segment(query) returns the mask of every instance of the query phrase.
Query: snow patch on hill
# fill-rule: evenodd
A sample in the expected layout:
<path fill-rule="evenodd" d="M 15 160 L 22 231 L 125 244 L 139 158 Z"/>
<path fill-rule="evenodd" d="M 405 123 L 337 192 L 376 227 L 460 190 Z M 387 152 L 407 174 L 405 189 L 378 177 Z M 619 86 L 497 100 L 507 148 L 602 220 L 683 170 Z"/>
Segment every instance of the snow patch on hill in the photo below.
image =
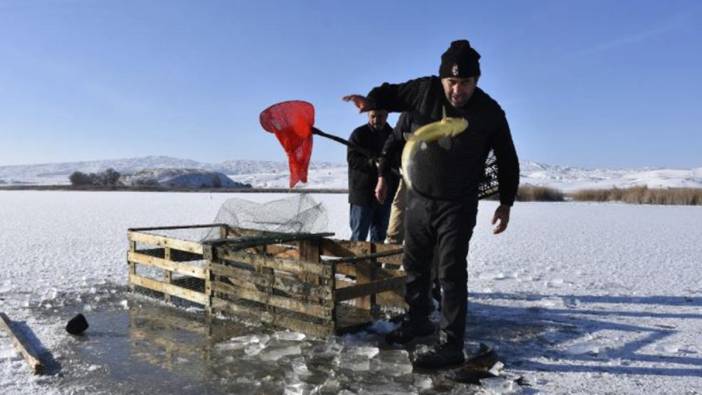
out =
<path fill-rule="evenodd" d="M 251 187 L 251 185 L 234 181 L 227 176 L 219 172 L 205 171 L 197 169 L 166 169 L 159 168 L 155 169 L 147 169 L 141 170 L 131 175 L 121 176 L 120 181 L 126 185 L 135 186 L 157 186 L 181 188 L 242 188 Z"/>

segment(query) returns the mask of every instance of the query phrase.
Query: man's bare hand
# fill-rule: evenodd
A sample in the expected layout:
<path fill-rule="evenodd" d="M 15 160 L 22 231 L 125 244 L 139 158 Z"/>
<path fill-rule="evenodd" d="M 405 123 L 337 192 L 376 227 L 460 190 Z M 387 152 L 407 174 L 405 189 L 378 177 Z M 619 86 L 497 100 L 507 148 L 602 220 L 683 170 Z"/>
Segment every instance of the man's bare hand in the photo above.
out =
<path fill-rule="evenodd" d="M 493 234 L 497 234 L 501 233 L 506 230 L 509 222 L 510 212 L 510 206 L 500 205 L 496 210 L 493 217 L 492 222 L 493 225 L 498 224 L 493 230 Z"/>
<path fill-rule="evenodd" d="M 376 187 L 374 192 L 376 200 L 381 204 L 383 204 L 387 196 L 387 185 L 384 179 L 384 177 L 379 177 L 377 182 Z"/>
<path fill-rule="evenodd" d="M 370 106 L 366 97 L 362 96 L 363 95 L 351 94 L 353 95 L 348 95 L 343 97 L 342 100 L 346 101 L 347 102 L 351 101 L 359 110 L 359 112 L 363 112 L 368 110 L 369 106 Z"/>

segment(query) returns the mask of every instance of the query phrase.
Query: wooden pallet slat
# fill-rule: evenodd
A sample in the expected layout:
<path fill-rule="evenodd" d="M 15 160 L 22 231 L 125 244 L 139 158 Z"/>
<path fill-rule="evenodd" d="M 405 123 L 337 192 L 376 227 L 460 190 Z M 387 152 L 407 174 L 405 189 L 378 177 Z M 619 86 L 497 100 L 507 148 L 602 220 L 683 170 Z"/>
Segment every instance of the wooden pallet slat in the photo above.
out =
<path fill-rule="evenodd" d="M 256 290 L 246 289 L 226 284 L 222 282 L 214 282 L 212 291 L 224 293 L 232 297 L 245 299 L 279 308 L 285 309 L 290 311 L 326 319 L 332 318 L 332 309 L 328 306 L 308 302 L 304 302 L 290 298 L 274 295 Z"/>
<path fill-rule="evenodd" d="M 206 279 L 206 269 L 204 268 L 172 261 L 167 259 L 158 258 L 136 252 L 128 252 L 128 261 L 140 264 L 144 264 L 152 266 L 175 273 L 201 279 Z"/>
<path fill-rule="evenodd" d="M 370 294 L 375 294 L 390 291 L 400 290 L 404 288 L 405 280 L 403 277 L 397 277 L 392 279 L 379 280 L 366 283 L 351 285 L 337 289 L 334 295 L 334 298 L 336 302 L 348 300 L 366 296 Z"/>
<path fill-rule="evenodd" d="M 291 259 L 279 258 L 253 254 L 243 251 L 230 250 L 223 248 L 217 252 L 217 259 L 246 263 L 250 265 L 263 267 L 296 273 L 306 272 L 320 276 L 329 277 L 331 273 L 331 269 L 330 265 L 309 263 Z"/>
<path fill-rule="evenodd" d="M 208 301 L 207 295 L 196 291 L 170 284 L 138 275 L 134 274 L 130 274 L 129 279 L 130 284 L 138 286 L 159 292 L 165 293 L 202 305 L 207 305 Z"/>
<path fill-rule="evenodd" d="M 223 265 L 213 262 L 210 266 L 213 275 L 218 276 L 224 276 L 237 285 L 244 288 L 257 289 L 256 286 L 263 287 L 271 287 L 293 296 L 305 299 L 311 299 L 311 298 L 328 300 L 332 300 L 332 292 L 331 288 L 327 286 L 315 285 L 303 282 L 294 276 L 285 277 L 282 273 L 278 275 L 259 272 Z"/>
<path fill-rule="evenodd" d="M 197 242 L 182 240 L 170 237 L 142 233 L 134 231 L 130 231 L 128 234 L 128 240 L 154 246 L 163 247 L 169 247 L 176 250 L 180 250 L 198 254 L 203 254 L 203 245 Z"/>

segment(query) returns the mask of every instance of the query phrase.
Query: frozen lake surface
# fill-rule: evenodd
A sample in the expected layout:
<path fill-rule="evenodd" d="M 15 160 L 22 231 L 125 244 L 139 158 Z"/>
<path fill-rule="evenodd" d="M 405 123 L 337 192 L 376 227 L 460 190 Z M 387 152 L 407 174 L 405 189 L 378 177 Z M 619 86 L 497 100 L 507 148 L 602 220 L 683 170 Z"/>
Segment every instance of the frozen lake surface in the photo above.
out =
<path fill-rule="evenodd" d="M 487 390 L 443 382 L 440 376 L 411 373 L 406 353 L 400 349 L 384 349 L 380 335 L 371 332 L 326 340 L 302 338 L 297 334 L 230 322 L 213 337 L 197 311 L 178 310 L 126 292 L 126 228 L 133 227 L 210 223 L 223 201 L 232 196 L 263 202 L 287 196 L 268 194 L 133 193 L 124 192 L 0 192 L 0 246 L 3 274 L 0 278 L 0 310 L 31 328 L 38 339 L 52 352 L 54 375 L 33 377 L 6 337 L 0 335 L 0 393 L 155 393 L 160 392 L 207 393 L 467 393 Z M 692 207 L 581 203 L 516 203 L 508 232 L 499 236 L 491 235 L 489 222 L 496 202 L 482 202 L 469 256 L 469 313 L 466 350 L 471 351 L 480 341 L 496 347 L 509 375 L 523 376 L 531 386 L 514 389 L 528 393 L 702 393 L 702 207 Z M 315 195 L 329 210 L 329 229 L 342 238 L 349 237 L 347 195 Z M 80 311 L 92 322 L 87 336 L 73 339 L 62 330 L 66 320 Z M 491 383 L 495 389 L 510 383 Z"/>

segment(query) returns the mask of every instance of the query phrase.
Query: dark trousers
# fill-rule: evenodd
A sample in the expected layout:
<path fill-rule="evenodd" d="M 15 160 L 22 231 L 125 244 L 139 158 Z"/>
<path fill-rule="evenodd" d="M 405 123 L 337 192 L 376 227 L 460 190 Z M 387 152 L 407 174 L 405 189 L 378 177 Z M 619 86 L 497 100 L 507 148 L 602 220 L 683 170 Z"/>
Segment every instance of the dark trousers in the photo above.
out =
<path fill-rule="evenodd" d="M 351 240 L 356 241 L 365 241 L 370 230 L 370 241 L 381 243 L 385 240 L 389 220 L 391 204 L 390 199 L 386 199 L 386 202 L 382 205 L 375 201 L 368 205 L 362 205 L 350 204 L 350 226 L 352 231 Z"/>
<path fill-rule="evenodd" d="M 407 208 L 405 220 L 405 242 L 403 264 L 407 275 L 405 299 L 409 306 L 409 316 L 411 320 L 427 320 L 433 309 L 431 300 L 432 280 L 432 265 L 436 265 L 436 271 L 442 290 L 440 327 L 443 335 L 449 343 L 463 346 L 467 307 L 467 260 L 469 241 L 476 222 L 477 208 L 477 199 L 462 201 L 444 201 L 425 198 L 410 189 L 407 195 Z"/>

